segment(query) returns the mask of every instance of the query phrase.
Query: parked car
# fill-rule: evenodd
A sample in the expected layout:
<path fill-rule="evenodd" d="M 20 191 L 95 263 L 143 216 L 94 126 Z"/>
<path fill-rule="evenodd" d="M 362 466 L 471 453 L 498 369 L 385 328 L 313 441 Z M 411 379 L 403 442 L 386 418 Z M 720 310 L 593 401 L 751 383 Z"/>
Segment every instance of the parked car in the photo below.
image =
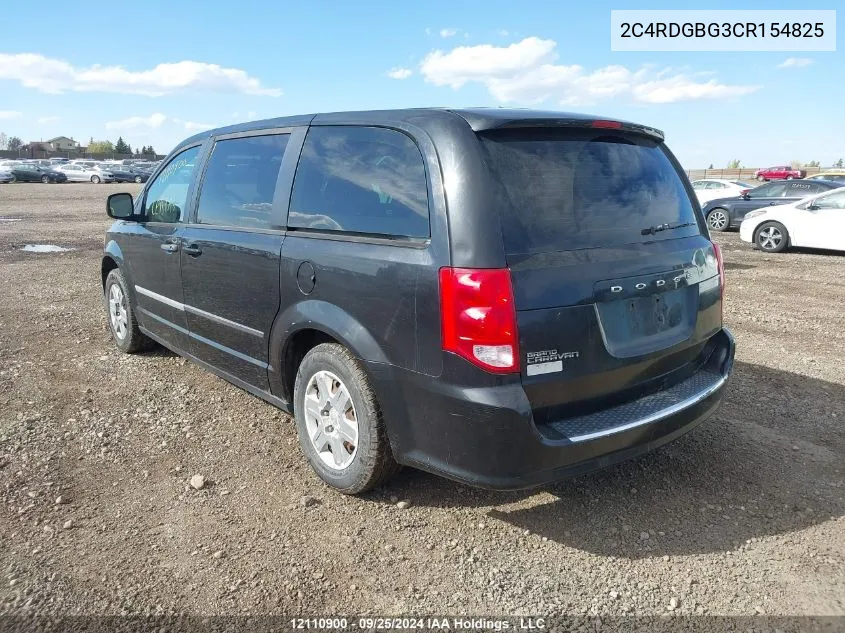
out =
<path fill-rule="evenodd" d="M 10 169 L 4 167 L 0 167 L 0 183 L 7 184 L 5 183 L 10 183 L 14 181 L 14 177 Z"/>
<path fill-rule="evenodd" d="M 754 177 L 759 181 L 778 180 L 785 180 L 800 179 L 806 177 L 806 170 L 794 169 L 788 165 L 780 165 L 782 166 L 769 167 L 755 171 Z"/>
<path fill-rule="evenodd" d="M 626 460 L 677 438 L 712 413 L 721 401 L 734 358 L 733 337 L 722 325 L 723 266 L 719 247 L 711 242 L 688 180 L 657 129 L 569 114 L 502 109 L 474 110 L 418 109 L 300 116 L 250 123 L 201 133 L 181 143 L 135 201 L 128 192 L 109 195 L 106 211 L 115 221 L 107 233 L 101 267 L 107 317 L 116 347 L 129 353 L 160 343 L 295 416 L 302 451 L 324 482 L 347 494 L 378 486 L 403 463 L 484 488 L 525 488 Z"/>
<path fill-rule="evenodd" d="M 720 179 L 700 179 L 692 182 L 693 188 L 700 203 L 703 204 L 708 201 L 717 198 L 721 198 L 733 195 L 740 195 L 745 192 L 751 190 L 755 186 L 741 181 Z"/>
<path fill-rule="evenodd" d="M 725 231 L 732 228 L 738 228 L 747 213 L 761 207 L 785 204 L 841 186 L 845 183 L 841 183 L 819 180 L 803 180 L 799 181 L 780 181 L 763 184 L 741 195 L 727 198 L 715 199 L 701 205 L 710 231 Z"/>
<path fill-rule="evenodd" d="M 837 182 L 845 182 L 845 171 L 836 171 L 832 172 L 823 172 L 807 177 L 807 180 L 825 180 Z"/>
<path fill-rule="evenodd" d="M 88 182 L 97 184 L 114 182 L 115 179 L 111 171 L 102 169 L 99 167 L 90 167 L 79 164 L 65 164 L 55 169 L 65 174 L 70 182 Z"/>
<path fill-rule="evenodd" d="M 67 176 L 63 173 L 53 169 L 29 163 L 22 163 L 10 169 L 15 181 L 21 182 L 41 182 L 45 184 L 50 183 L 62 183 L 67 182 Z"/>
<path fill-rule="evenodd" d="M 128 182 L 143 183 L 147 181 L 150 175 L 148 172 L 134 169 L 128 166 L 120 165 L 107 165 L 103 167 L 108 170 L 112 176 L 115 182 L 122 183 Z"/>
<path fill-rule="evenodd" d="M 790 247 L 809 247 L 845 251 L 845 241 L 842 237 L 845 233 L 845 187 L 822 193 L 791 204 L 756 210 L 747 214 L 740 228 L 740 236 L 742 240 L 752 243 L 762 251 L 780 253 Z"/>

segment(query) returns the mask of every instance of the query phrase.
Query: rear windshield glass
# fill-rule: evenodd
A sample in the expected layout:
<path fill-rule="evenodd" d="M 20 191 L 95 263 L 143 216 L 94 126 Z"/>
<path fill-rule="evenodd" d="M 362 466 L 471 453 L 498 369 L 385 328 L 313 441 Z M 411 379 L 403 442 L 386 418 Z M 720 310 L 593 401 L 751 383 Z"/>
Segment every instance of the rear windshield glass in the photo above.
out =
<path fill-rule="evenodd" d="M 610 246 L 690 236 L 700 233 L 690 198 L 678 173 L 659 144 L 647 139 L 599 130 L 546 130 L 510 130 L 480 135 L 487 161 L 495 180 L 501 185 L 498 192 L 506 252 L 511 254 L 545 252 Z M 688 226 L 643 234 L 643 230 L 669 223 L 670 226 L 692 224 Z"/>

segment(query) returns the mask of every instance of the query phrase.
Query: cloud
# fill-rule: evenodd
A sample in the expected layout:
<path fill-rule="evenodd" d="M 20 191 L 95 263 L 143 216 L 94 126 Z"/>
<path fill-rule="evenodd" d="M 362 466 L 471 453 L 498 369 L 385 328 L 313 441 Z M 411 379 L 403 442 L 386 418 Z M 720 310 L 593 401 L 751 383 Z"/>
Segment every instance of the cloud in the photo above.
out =
<path fill-rule="evenodd" d="M 814 60 L 807 58 L 799 58 L 789 57 L 785 61 L 778 65 L 778 68 L 800 68 L 808 66 L 812 64 Z"/>
<path fill-rule="evenodd" d="M 633 102 L 655 104 L 704 99 L 723 99 L 746 95 L 760 88 L 755 85 L 731 85 L 720 83 L 715 79 L 699 80 L 680 71 L 667 68 L 659 70 L 652 66 L 644 66 L 634 71 L 622 65 L 610 65 L 590 71 L 579 65 L 557 64 L 556 41 L 529 37 L 508 46 L 481 45 L 457 47 L 448 52 L 437 50 L 431 52 L 421 61 L 420 70 L 426 81 L 439 86 L 446 85 L 456 89 L 473 82 L 483 84 L 497 101 L 533 105 L 552 100 L 562 105 L 586 105 L 613 98 L 627 98 Z"/>
<path fill-rule="evenodd" d="M 439 31 L 439 35 L 443 38 L 449 38 L 453 37 L 459 33 L 459 29 L 451 28 L 444 28 Z"/>
<path fill-rule="evenodd" d="M 121 120 L 106 122 L 105 127 L 110 130 L 147 128 L 160 128 L 167 120 L 167 116 L 161 113 L 155 113 L 147 117 L 134 116 Z"/>
<path fill-rule="evenodd" d="M 0 120 L 18 118 L 22 116 L 22 113 L 18 111 L 0 110 Z"/>
<path fill-rule="evenodd" d="M 387 76 L 393 79 L 401 80 L 405 79 L 409 77 L 413 74 L 412 70 L 405 68 L 398 67 L 394 68 L 387 72 Z"/>
<path fill-rule="evenodd" d="M 19 81 L 23 86 L 51 94 L 60 94 L 67 91 L 120 93 L 159 96 L 183 92 L 234 93 L 279 97 L 282 93 L 281 89 L 264 87 L 259 80 L 239 69 L 227 68 L 214 64 L 192 61 L 160 64 L 149 70 L 132 71 L 120 66 L 95 65 L 88 67 L 76 67 L 65 61 L 36 54 L 19 54 L 0 54 L 0 79 Z"/>
<path fill-rule="evenodd" d="M 192 131 L 197 132 L 219 127 L 215 124 L 210 124 L 198 122 L 187 120 L 183 120 L 175 117 L 172 121 L 183 126 L 186 131 Z"/>
<path fill-rule="evenodd" d="M 56 116 L 44 116 L 46 117 L 41 117 L 37 119 L 38 123 L 41 124 L 47 124 L 56 122 L 60 120 L 60 117 Z"/>
<path fill-rule="evenodd" d="M 504 29 L 499 29 L 496 31 L 498 35 L 502 37 L 506 37 L 509 35 L 509 31 L 508 31 Z"/>

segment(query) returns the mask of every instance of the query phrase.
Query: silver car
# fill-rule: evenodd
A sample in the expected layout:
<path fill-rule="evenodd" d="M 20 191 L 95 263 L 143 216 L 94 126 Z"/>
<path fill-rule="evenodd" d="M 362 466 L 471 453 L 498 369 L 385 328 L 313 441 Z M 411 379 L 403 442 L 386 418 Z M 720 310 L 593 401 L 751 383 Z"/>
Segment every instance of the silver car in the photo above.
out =
<path fill-rule="evenodd" d="M 90 182 L 96 184 L 113 182 L 114 178 L 111 172 L 97 167 L 91 167 L 78 164 L 67 164 L 55 167 L 55 170 L 64 173 L 67 177 L 69 182 Z"/>
<path fill-rule="evenodd" d="M 0 167 L 0 183 L 9 183 L 14 181 L 14 177 L 11 172 L 9 168 L 4 167 Z"/>

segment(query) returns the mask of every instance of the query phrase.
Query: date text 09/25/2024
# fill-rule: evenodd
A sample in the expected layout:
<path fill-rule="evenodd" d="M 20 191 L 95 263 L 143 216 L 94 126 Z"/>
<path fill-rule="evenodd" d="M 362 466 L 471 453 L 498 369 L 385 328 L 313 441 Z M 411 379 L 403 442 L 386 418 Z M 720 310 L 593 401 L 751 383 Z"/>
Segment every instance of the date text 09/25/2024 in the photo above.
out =
<path fill-rule="evenodd" d="M 421 618 L 399 617 L 327 617 L 290 619 L 291 628 L 295 630 L 356 630 L 365 631 L 388 630 L 447 630 L 468 631 L 489 630 L 493 631 L 512 630 L 542 630 L 546 628 L 545 618 L 525 617 L 510 618 L 448 617 L 427 617 Z"/>

